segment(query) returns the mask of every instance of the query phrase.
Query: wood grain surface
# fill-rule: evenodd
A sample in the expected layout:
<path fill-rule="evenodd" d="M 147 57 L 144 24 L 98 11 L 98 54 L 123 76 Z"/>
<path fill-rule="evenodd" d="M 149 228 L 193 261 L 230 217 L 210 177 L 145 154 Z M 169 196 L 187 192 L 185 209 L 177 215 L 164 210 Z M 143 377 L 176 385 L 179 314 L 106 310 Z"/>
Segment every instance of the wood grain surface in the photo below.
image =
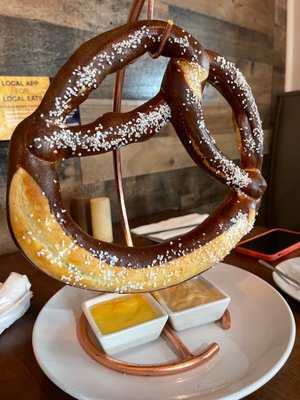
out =
<path fill-rule="evenodd" d="M 250 83 L 262 118 L 265 131 L 265 153 L 269 153 L 272 141 L 277 95 L 283 91 L 285 66 L 286 0 L 186 0 L 155 0 L 154 18 L 163 19 L 173 18 L 174 22 L 193 34 L 204 46 L 219 52 L 237 65 Z M 51 0 L 11 0 L 0 8 L 0 75 L 44 75 L 52 77 L 79 45 L 94 36 L 125 23 L 131 0 L 86 0 Z M 169 175 L 182 175 L 187 180 L 180 185 L 189 188 L 191 196 L 194 200 L 193 207 L 201 206 L 198 188 L 202 181 L 195 185 L 194 176 L 194 166 L 177 139 L 171 126 L 168 126 L 156 137 L 140 145 L 130 146 L 122 152 L 124 176 L 129 180 L 126 185 L 139 194 L 135 199 L 131 194 L 129 207 L 133 210 L 140 196 L 147 197 L 147 213 L 157 211 L 157 188 L 168 186 L 168 195 L 160 198 L 160 208 L 181 207 L 181 200 L 178 194 L 178 185 L 173 186 L 164 181 Z M 107 190 L 114 186 L 110 155 L 74 161 L 68 160 L 59 166 L 61 181 L 67 204 L 70 198 L 81 193 L 91 197 L 95 194 Z M 146 56 L 128 67 L 124 87 L 124 110 L 137 105 L 156 94 L 159 88 L 167 60 L 160 58 L 155 61 Z M 235 160 L 237 155 L 231 119 L 231 111 L 226 103 L 214 89 L 207 87 L 204 94 L 204 116 L 208 127 L 223 151 Z M 110 75 L 80 108 L 83 123 L 92 120 L 110 109 L 114 80 Z M 5 216 L 5 204 L 8 142 L 0 146 L 0 255 L 14 247 L 8 232 Z M 131 182 L 138 181 L 137 176 L 144 180 L 144 185 L 137 187 L 131 186 Z M 216 193 L 214 184 L 209 184 L 212 195 Z M 168 203 L 169 198 L 176 199 L 177 203 Z M 222 186 L 216 199 L 222 197 Z"/>

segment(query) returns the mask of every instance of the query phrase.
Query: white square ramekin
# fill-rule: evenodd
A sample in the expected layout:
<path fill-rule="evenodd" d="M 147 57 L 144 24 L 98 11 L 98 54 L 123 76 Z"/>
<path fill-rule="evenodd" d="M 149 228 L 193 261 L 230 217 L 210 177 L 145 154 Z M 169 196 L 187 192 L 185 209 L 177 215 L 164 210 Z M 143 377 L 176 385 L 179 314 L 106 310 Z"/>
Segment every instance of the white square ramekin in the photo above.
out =
<path fill-rule="evenodd" d="M 95 335 L 106 353 L 110 355 L 147 343 L 158 338 L 168 318 L 168 316 L 163 307 L 148 293 L 142 293 L 138 295 L 143 296 L 153 309 L 157 312 L 158 316 L 150 320 L 112 333 L 102 334 L 90 312 L 91 307 L 99 303 L 114 299 L 121 296 L 131 296 L 124 294 L 105 294 L 89 300 L 82 303 L 82 308 L 87 319 Z"/>
<path fill-rule="evenodd" d="M 206 324 L 220 319 L 224 313 L 228 306 L 230 301 L 230 297 L 220 288 L 212 282 L 205 278 L 199 276 L 193 279 L 199 279 L 208 285 L 218 290 L 222 296 L 222 298 L 218 300 L 208 302 L 178 311 L 174 311 L 170 309 L 164 300 L 163 295 L 164 290 L 169 290 L 164 288 L 162 291 L 158 291 L 154 293 L 155 297 L 160 303 L 169 315 L 169 321 L 173 328 L 178 331 L 204 324 Z M 180 286 L 185 284 L 184 281 Z"/>

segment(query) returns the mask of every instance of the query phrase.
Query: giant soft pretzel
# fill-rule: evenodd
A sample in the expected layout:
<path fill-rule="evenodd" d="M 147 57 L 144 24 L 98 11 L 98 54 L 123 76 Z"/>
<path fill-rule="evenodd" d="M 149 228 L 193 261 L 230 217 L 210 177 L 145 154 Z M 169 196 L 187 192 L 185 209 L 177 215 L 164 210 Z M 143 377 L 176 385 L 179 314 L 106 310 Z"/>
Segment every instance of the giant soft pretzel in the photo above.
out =
<path fill-rule="evenodd" d="M 251 90 L 239 70 L 224 58 L 204 49 L 191 35 L 174 25 L 161 54 L 170 58 L 160 91 L 155 97 L 133 111 L 126 113 L 107 113 L 92 123 L 76 127 L 67 127 L 64 123 L 65 116 L 75 107 L 85 100 L 90 92 L 97 87 L 107 74 L 113 73 L 147 52 L 156 53 L 167 23 L 159 21 L 141 21 L 123 26 L 98 36 L 82 45 L 64 65 L 53 80 L 38 109 L 16 128 L 10 143 L 8 189 L 8 214 L 11 232 L 17 244 L 32 263 L 49 275 L 67 284 L 104 291 L 130 292 L 149 291 L 170 286 L 190 278 L 212 266 L 222 259 L 251 228 L 265 187 L 265 183 L 260 172 L 263 150 L 263 135 L 261 123 Z M 125 145 L 151 138 L 168 120 L 172 123 L 183 144 L 196 163 L 216 179 L 230 187 L 230 193 L 221 205 L 198 227 L 182 237 L 166 243 L 141 248 L 120 246 L 97 240 L 81 230 L 64 209 L 56 167 L 63 158 L 91 155 L 111 151 Z M 206 81 L 215 86 L 226 99 L 232 108 L 240 157 L 241 167 L 237 166 L 220 151 L 206 129 L 201 109 L 201 97 Z"/>

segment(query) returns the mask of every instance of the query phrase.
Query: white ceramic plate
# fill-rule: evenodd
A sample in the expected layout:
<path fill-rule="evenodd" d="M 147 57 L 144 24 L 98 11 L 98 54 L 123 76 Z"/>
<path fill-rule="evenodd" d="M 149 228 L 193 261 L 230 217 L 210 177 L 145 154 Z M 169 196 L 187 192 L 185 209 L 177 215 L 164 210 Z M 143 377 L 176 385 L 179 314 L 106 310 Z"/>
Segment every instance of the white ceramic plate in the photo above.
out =
<path fill-rule="evenodd" d="M 276 374 L 286 361 L 292 349 L 295 337 L 295 324 L 290 308 L 280 294 L 261 279 L 241 269 L 222 263 L 203 274 L 222 288 L 232 298 L 229 307 L 232 319 L 232 328 L 228 331 L 224 331 L 215 323 L 183 331 L 178 334 L 190 350 L 196 352 L 206 344 L 216 341 L 220 346 L 220 352 L 204 365 L 180 374 L 163 377 L 142 377 L 126 375 L 107 369 L 91 359 L 80 346 L 76 334 L 76 323 L 81 312 L 80 303 L 96 295 L 95 293 L 70 287 L 63 288 L 50 299 L 40 313 L 36 321 L 33 333 L 33 348 L 38 362 L 47 376 L 64 391 L 78 399 L 99 400 L 153 400 L 162 399 L 167 400 L 200 399 L 210 400 L 215 399 L 239 399 L 258 389 Z M 119 358 L 133 362 L 156 363 L 174 360 L 174 354 L 160 337 L 155 341 L 126 352 L 119 353 Z"/>
<path fill-rule="evenodd" d="M 300 257 L 296 257 L 298 258 L 292 258 L 284 261 L 277 265 L 276 268 L 277 268 L 286 274 L 300 282 Z M 298 289 L 294 286 L 289 284 L 278 275 L 277 273 L 273 272 L 273 279 L 278 286 L 279 287 L 286 293 L 295 299 L 299 301 L 300 301 L 300 289 Z"/>

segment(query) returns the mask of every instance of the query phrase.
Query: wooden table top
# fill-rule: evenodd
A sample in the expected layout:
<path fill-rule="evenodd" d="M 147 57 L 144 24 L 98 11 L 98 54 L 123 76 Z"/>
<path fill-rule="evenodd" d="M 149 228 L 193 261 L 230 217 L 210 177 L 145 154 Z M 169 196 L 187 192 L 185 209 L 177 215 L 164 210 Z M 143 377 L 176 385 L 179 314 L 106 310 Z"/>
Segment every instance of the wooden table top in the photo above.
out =
<path fill-rule="evenodd" d="M 73 398 L 61 390 L 49 380 L 39 367 L 32 350 L 32 332 L 35 321 L 42 308 L 52 295 L 62 288 L 63 284 L 52 279 L 33 267 L 19 252 L 0 257 L 0 282 L 5 280 L 11 271 L 27 275 L 32 285 L 33 296 L 30 308 L 27 313 L 0 336 L 0 399 L 5 400 L 29 399 L 34 400 L 65 400 Z M 297 329 L 295 345 L 289 358 L 283 367 L 270 381 L 257 391 L 245 398 L 249 400 L 296 400 L 300 398 L 300 303 L 291 298 L 276 287 L 272 279 L 272 272 L 258 264 L 255 259 L 232 251 L 224 261 L 240 267 L 257 275 L 278 289 L 290 306 L 294 315 Z M 164 216 L 172 217 L 175 213 L 161 214 L 147 218 L 136 219 L 131 226 L 137 226 L 144 223 L 152 222 Z M 150 243 L 144 239 L 135 239 L 135 245 Z M 264 231 L 264 228 L 255 227 L 251 235 Z M 295 251 L 285 258 L 300 256 L 300 251 Z M 120 238 L 120 231 L 115 229 L 115 236 Z"/>

